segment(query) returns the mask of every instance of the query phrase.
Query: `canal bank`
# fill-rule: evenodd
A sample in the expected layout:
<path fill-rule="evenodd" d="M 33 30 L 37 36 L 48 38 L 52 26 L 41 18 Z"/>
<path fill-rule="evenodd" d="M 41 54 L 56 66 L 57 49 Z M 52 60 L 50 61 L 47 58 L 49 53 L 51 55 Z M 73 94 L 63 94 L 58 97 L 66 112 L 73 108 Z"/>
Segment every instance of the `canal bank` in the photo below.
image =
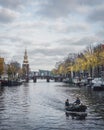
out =
<path fill-rule="evenodd" d="M 38 80 L 37 83 L 33 83 L 33 80 L 28 83 L 24 83 L 23 85 L 14 87 L 3 87 L 0 91 L 0 130 L 4 130 L 2 129 L 9 130 L 13 129 L 18 130 L 30 130 L 28 129 L 35 130 L 73 130 L 79 130 L 83 129 L 88 130 L 103 130 L 104 126 L 104 118 L 103 114 L 98 111 L 95 110 L 95 105 L 100 106 L 104 104 L 104 93 L 102 92 L 94 92 L 88 88 L 82 87 L 81 88 L 70 86 L 70 88 L 68 84 L 55 82 L 52 81 L 48 83 L 44 80 Z M 65 114 L 64 105 L 66 98 L 69 98 L 69 102 L 73 102 L 78 94 L 82 102 L 88 106 L 88 111 L 87 109 L 88 114 L 85 120 L 80 120 L 72 119 L 70 115 L 68 118 Z"/>

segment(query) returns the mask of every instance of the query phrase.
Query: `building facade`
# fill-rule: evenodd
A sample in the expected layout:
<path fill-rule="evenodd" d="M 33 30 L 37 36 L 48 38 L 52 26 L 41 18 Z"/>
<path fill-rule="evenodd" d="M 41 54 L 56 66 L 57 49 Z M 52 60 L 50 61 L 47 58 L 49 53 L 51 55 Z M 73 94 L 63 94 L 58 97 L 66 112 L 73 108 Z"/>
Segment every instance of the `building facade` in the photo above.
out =
<path fill-rule="evenodd" d="M 0 74 L 1 76 L 4 72 L 4 58 L 1 58 L 0 56 Z"/>

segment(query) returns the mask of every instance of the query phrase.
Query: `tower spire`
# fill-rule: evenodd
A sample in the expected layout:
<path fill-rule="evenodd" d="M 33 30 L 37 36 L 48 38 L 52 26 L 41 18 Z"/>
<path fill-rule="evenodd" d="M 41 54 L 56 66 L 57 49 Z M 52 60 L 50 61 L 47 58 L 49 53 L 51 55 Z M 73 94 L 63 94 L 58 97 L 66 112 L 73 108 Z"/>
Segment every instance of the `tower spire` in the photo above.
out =
<path fill-rule="evenodd" d="M 28 82 L 29 74 L 29 65 L 27 53 L 27 50 L 25 48 L 24 57 L 22 68 L 24 73 L 24 76 Z"/>
<path fill-rule="evenodd" d="M 23 64 L 28 64 L 28 61 L 27 50 L 25 49 L 24 57 Z"/>

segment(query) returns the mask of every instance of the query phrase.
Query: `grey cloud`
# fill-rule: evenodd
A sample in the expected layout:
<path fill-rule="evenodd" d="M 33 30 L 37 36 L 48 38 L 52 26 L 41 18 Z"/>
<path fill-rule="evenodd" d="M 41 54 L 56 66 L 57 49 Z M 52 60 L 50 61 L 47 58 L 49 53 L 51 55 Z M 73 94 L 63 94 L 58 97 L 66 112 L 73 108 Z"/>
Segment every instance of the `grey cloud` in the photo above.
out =
<path fill-rule="evenodd" d="M 104 38 L 104 32 L 103 28 L 104 30 L 104 26 L 101 31 L 100 29 L 100 31 L 96 33 L 96 37 L 97 36 L 103 40 Z"/>
<path fill-rule="evenodd" d="M 38 7 L 38 11 L 33 13 L 39 14 L 39 16 L 41 15 L 52 18 L 64 17 L 69 15 L 72 12 L 77 12 L 78 14 L 77 9 L 78 7 L 82 7 L 88 5 L 86 6 L 91 6 L 91 7 L 95 5 L 99 5 L 104 3 L 104 1 L 102 0 L 30 0 L 32 1 L 28 0 L 0 0 L 0 4 L 2 7 L 14 9 L 14 10 L 20 8 L 18 7 L 23 7 L 24 9 L 30 6 L 31 8 L 31 6 L 34 7 L 32 6 L 36 7 L 34 6 Z M 34 10 L 36 11 L 35 8 Z M 20 11 L 19 9 L 18 11 Z"/>
<path fill-rule="evenodd" d="M 92 43 L 97 42 L 101 40 L 102 39 L 97 38 L 99 37 L 93 36 L 84 36 L 86 37 L 78 38 L 70 39 L 66 38 L 62 39 L 56 42 L 61 44 L 60 45 L 60 46 L 65 47 L 66 45 L 66 48 L 71 47 L 71 48 L 74 47 L 75 47 L 75 48 L 79 46 L 80 47 L 85 47 L 87 45 L 94 44 Z"/>
<path fill-rule="evenodd" d="M 90 30 L 91 29 L 90 24 L 84 21 L 81 23 L 74 21 L 73 23 L 69 22 L 71 23 L 67 23 L 66 20 L 65 22 L 63 18 L 63 20 L 61 19 L 62 20 L 57 20 L 49 25 L 47 27 L 50 32 L 63 33 L 63 34 L 67 33 L 65 34 L 74 33 L 72 32 L 76 33 L 85 32 Z"/>
<path fill-rule="evenodd" d="M 10 8 L 14 8 L 15 9 L 21 6 L 22 5 L 23 5 L 29 0 L 0 0 L 0 5 L 4 6 L 2 7 Z"/>
<path fill-rule="evenodd" d="M 84 9 L 83 7 L 85 6 L 86 7 L 90 7 L 90 8 L 100 5 L 104 4 L 104 1 L 102 0 L 44 0 L 44 2 L 41 2 L 40 5 L 40 10 L 37 11 L 37 13 L 39 13 L 41 15 L 45 16 L 49 18 L 56 18 L 69 16 L 69 14 L 73 13 L 71 12 L 76 13 L 82 13 L 77 10 L 77 9 L 82 7 Z"/>
<path fill-rule="evenodd" d="M 100 8 L 96 9 L 89 15 L 88 20 L 89 20 L 93 22 L 104 22 L 104 8 Z"/>
<path fill-rule="evenodd" d="M 9 53 L 7 50 L 2 50 L 0 47 L 0 57 L 5 57 L 10 54 Z"/>
<path fill-rule="evenodd" d="M 13 11 L 9 10 L 10 9 L 1 8 L 0 11 L 0 22 L 3 23 L 7 23 L 11 22 L 16 18 L 17 14 Z"/>
<path fill-rule="evenodd" d="M 64 55 L 59 54 L 63 52 L 58 51 L 58 50 L 57 48 L 57 53 L 55 52 L 54 56 L 52 53 L 51 57 L 49 52 L 48 54 L 46 53 L 44 54 L 44 52 L 40 52 L 43 53 L 43 54 L 37 54 L 36 51 L 32 52 L 33 53 L 28 53 L 29 57 L 29 62 L 32 68 L 34 68 L 34 65 L 37 70 L 40 69 L 48 69 L 49 70 L 50 68 L 50 71 L 53 67 L 54 65 L 55 67 L 56 61 L 60 61 L 61 60 L 66 56 Z"/>
<path fill-rule="evenodd" d="M 81 6 L 84 5 L 89 5 L 90 6 L 99 5 L 103 3 L 104 3 L 104 0 L 77 0 L 77 4 L 78 2 Z"/>
<path fill-rule="evenodd" d="M 67 16 L 71 10 L 72 8 L 73 10 L 73 5 L 74 7 L 76 3 L 74 1 L 70 0 L 44 0 L 46 1 L 40 4 L 41 8 L 37 13 L 42 14 L 40 15 L 51 17 L 56 17 L 54 18 L 59 17 Z"/>
<path fill-rule="evenodd" d="M 30 29 L 34 29 L 35 27 L 35 29 L 40 27 L 41 28 L 45 26 L 47 26 L 47 22 L 42 21 L 38 21 L 34 22 L 33 21 L 29 22 L 25 22 L 27 21 L 23 22 L 14 23 L 12 27 L 18 29 L 23 28 L 21 29 L 26 29 L 26 28 Z"/>
<path fill-rule="evenodd" d="M 84 37 L 80 39 L 76 42 L 72 43 L 75 45 L 81 46 L 86 45 L 84 46 L 88 45 L 93 44 L 93 43 L 98 41 L 98 38 L 94 36 L 90 36 L 88 37 Z"/>
<path fill-rule="evenodd" d="M 31 51 L 31 53 L 30 51 L 31 55 L 41 56 L 45 57 L 43 56 L 51 56 L 49 57 L 53 56 L 57 56 L 55 55 L 60 56 L 67 54 L 64 52 L 66 51 L 64 50 L 68 48 L 60 48 L 62 47 L 54 48 L 49 48 L 43 47 L 45 48 L 37 48 Z"/>
<path fill-rule="evenodd" d="M 0 44 L 1 45 L 7 44 L 7 43 L 4 42 L 7 41 L 8 41 L 8 44 L 11 44 L 16 43 L 17 42 L 22 43 L 23 39 L 19 37 L 15 36 L 8 36 L 2 35 L 4 36 L 0 35 L 0 42 L 3 42 L 1 43 Z"/>
<path fill-rule="evenodd" d="M 70 25 L 66 27 L 61 27 L 63 28 L 59 29 L 57 27 L 53 27 L 56 28 L 53 30 L 56 30 L 59 34 L 59 32 L 62 33 L 71 33 L 75 32 L 75 33 L 79 32 L 88 31 L 89 27 L 89 25 L 87 23 L 86 25 L 82 24 L 72 24 L 74 25 Z"/>
<path fill-rule="evenodd" d="M 88 30 L 88 27 L 87 26 L 82 24 L 78 25 L 77 24 L 75 25 L 69 26 L 67 32 L 75 32 L 78 31 L 76 32 L 84 31 Z"/>

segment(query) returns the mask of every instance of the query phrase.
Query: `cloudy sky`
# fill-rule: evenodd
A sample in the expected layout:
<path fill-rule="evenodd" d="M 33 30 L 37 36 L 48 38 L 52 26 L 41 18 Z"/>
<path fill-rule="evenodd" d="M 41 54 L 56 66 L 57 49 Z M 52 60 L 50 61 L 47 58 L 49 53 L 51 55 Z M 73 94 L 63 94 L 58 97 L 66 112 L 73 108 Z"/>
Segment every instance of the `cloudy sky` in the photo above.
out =
<path fill-rule="evenodd" d="M 87 46 L 91 44 L 101 43 L 104 39 L 104 0 L 0 0 L 0 56 L 5 58 L 5 62 L 9 62 L 12 60 L 20 62 L 22 64 L 25 49 L 27 49 L 30 66 L 31 70 L 46 69 L 50 70 L 54 68 L 56 61 L 60 61 L 70 53 L 77 53 L 83 50 Z"/>

